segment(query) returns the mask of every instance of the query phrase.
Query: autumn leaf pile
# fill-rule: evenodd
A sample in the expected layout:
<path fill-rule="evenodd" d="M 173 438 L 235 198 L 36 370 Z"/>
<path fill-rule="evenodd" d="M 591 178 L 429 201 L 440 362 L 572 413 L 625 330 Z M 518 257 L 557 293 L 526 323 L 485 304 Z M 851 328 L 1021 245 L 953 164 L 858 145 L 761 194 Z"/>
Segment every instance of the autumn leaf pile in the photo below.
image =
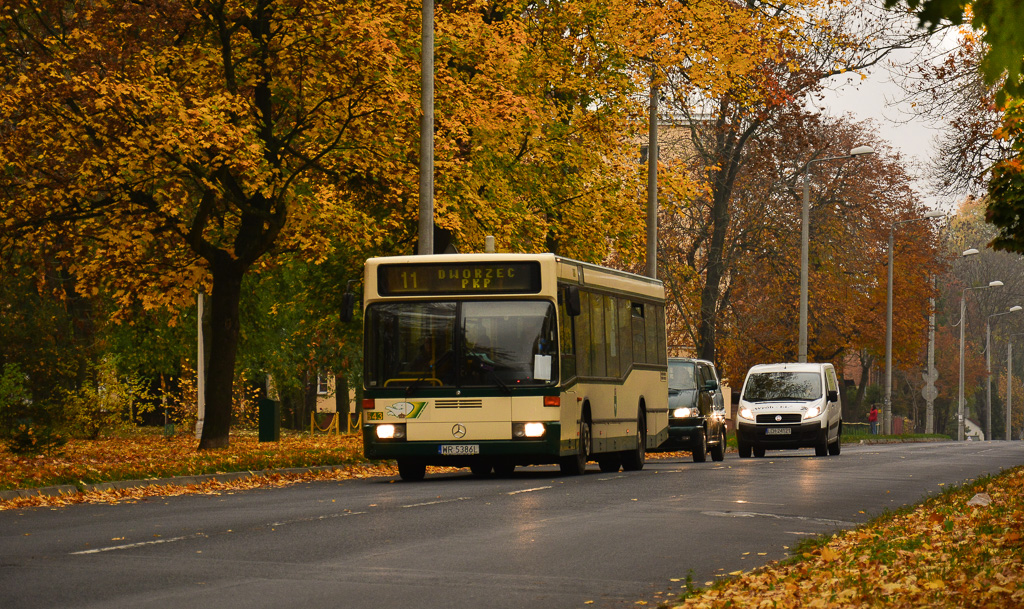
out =
<path fill-rule="evenodd" d="M 233 435 L 230 448 L 198 451 L 194 438 L 180 436 L 167 438 L 156 435 L 69 441 L 56 456 L 33 456 L 17 455 L 0 448 L 0 490 L 62 485 L 83 486 L 87 484 L 118 480 L 147 479 L 241 471 L 257 471 L 278 468 L 347 464 L 367 466 L 363 461 L 361 436 L 356 435 L 286 436 L 279 442 L 258 442 L 254 435 Z"/>
<path fill-rule="evenodd" d="M 1024 608 L 1024 468 L 1018 468 L 1000 476 L 973 483 L 928 500 L 918 507 L 882 517 L 860 529 L 841 533 L 797 555 L 792 563 L 767 566 L 691 596 L 674 609 L 747 608 L 915 608 Z"/>

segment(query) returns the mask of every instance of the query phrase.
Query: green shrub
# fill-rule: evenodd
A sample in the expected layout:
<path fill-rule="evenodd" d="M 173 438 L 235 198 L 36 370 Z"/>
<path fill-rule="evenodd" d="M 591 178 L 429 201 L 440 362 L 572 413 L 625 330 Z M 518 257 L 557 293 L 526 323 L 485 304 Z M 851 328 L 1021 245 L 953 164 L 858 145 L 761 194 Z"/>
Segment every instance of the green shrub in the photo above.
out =
<path fill-rule="evenodd" d="M 0 434 L 6 436 L 15 432 L 19 422 L 27 417 L 31 402 L 31 395 L 26 386 L 26 376 L 17 364 L 13 363 L 4 365 L 0 378 Z"/>
<path fill-rule="evenodd" d="M 41 454 L 51 455 L 59 453 L 62 446 L 66 443 L 67 439 L 57 433 L 49 426 L 44 425 L 40 426 L 34 425 L 30 419 L 22 419 L 16 426 L 5 440 L 5 445 L 11 453 L 32 455 Z"/>
<path fill-rule="evenodd" d="M 89 439 L 96 439 L 103 433 L 110 433 L 131 430 L 141 422 L 141 415 L 154 409 L 144 382 L 135 375 L 119 377 L 115 358 L 106 357 L 94 368 L 94 382 L 86 382 L 78 391 L 69 392 L 65 401 L 66 420 L 70 430 L 77 436 Z"/>

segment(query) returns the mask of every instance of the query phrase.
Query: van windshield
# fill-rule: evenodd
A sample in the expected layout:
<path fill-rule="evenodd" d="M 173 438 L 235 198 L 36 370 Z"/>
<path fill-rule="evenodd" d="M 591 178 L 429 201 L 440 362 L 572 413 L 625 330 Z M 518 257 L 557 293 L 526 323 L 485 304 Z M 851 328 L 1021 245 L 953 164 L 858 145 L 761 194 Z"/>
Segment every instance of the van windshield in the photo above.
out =
<path fill-rule="evenodd" d="M 669 361 L 668 366 L 668 386 L 670 392 L 677 393 L 686 390 L 693 390 L 697 388 L 696 378 L 696 371 L 694 363 L 690 362 L 675 362 Z"/>
<path fill-rule="evenodd" d="M 819 399 L 822 395 L 822 387 L 820 374 L 816 372 L 801 372 L 782 371 L 755 373 L 748 378 L 743 394 L 743 399 L 750 402 L 779 401 L 795 400 L 800 401 L 807 401 Z"/>

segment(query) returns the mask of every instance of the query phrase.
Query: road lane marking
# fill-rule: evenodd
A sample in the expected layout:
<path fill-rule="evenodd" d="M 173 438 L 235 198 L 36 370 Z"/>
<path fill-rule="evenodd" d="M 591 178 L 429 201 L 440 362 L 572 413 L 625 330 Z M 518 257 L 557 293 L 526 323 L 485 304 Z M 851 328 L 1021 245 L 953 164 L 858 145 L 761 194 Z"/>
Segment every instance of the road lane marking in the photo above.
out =
<path fill-rule="evenodd" d="M 462 501 L 469 500 L 472 498 L 468 497 L 460 497 L 458 498 L 441 500 L 405 505 L 401 506 L 404 508 L 409 508 L 443 504 Z"/>
<path fill-rule="evenodd" d="M 705 511 L 701 514 L 712 516 L 740 518 L 754 518 L 758 517 L 785 520 L 795 520 L 805 522 L 811 522 L 840 527 L 853 527 L 860 526 L 859 523 L 837 520 L 821 518 L 801 516 L 786 515 L 740 511 Z"/>
<path fill-rule="evenodd" d="M 94 554 L 111 551 L 124 550 L 151 545 L 175 542 L 200 537 L 206 537 L 206 534 L 195 534 L 197 535 L 183 536 L 174 538 L 162 539 L 134 543 L 87 550 L 82 551 L 72 552 L 71 555 L 81 555 Z"/>
<path fill-rule="evenodd" d="M 522 493 L 532 492 L 537 491 L 544 490 L 552 488 L 552 486 L 542 486 L 544 487 L 539 487 L 514 491 L 506 493 L 509 495 L 514 495 Z"/>
<path fill-rule="evenodd" d="M 202 533 L 171 538 L 153 540 L 122 545 L 97 548 L 69 553 L 73 555 L 82 555 L 95 554 L 112 551 L 128 550 L 151 545 L 162 544 L 200 538 L 209 538 L 210 534 Z M 296 523 L 321 521 L 330 519 L 364 514 L 368 512 L 345 512 L 274 522 L 262 526 L 269 527 L 277 527 Z M 225 532 L 232 533 L 232 529 Z"/>

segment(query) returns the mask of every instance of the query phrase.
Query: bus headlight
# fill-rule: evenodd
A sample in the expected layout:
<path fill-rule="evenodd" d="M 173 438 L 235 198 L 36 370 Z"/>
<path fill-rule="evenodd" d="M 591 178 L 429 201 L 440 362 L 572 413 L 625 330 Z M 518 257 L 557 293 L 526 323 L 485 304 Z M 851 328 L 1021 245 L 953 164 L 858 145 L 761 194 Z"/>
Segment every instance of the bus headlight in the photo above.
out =
<path fill-rule="evenodd" d="M 745 419 L 752 420 L 755 418 L 752 412 L 749 408 L 743 407 L 745 408 L 740 409 L 739 414 L 740 417 Z"/>
<path fill-rule="evenodd" d="M 546 431 L 545 424 L 538 422 L 522 422 L 513 424 L 513 436 L 516 438 L 538 438 L 543 436 Z"/>
<path fill-rule="evenodd" d="M 672 413 L 672 418 L 689 418 L 691 415 L 691 409 L 684 407 L 675 409 Z"/>
<path fill-rule="evenodd" d="M 404 439 L 406 435 L 406 428 L 405 424 L 381 424 L 376 426 L 375 431 L 378 439 Z"/>

